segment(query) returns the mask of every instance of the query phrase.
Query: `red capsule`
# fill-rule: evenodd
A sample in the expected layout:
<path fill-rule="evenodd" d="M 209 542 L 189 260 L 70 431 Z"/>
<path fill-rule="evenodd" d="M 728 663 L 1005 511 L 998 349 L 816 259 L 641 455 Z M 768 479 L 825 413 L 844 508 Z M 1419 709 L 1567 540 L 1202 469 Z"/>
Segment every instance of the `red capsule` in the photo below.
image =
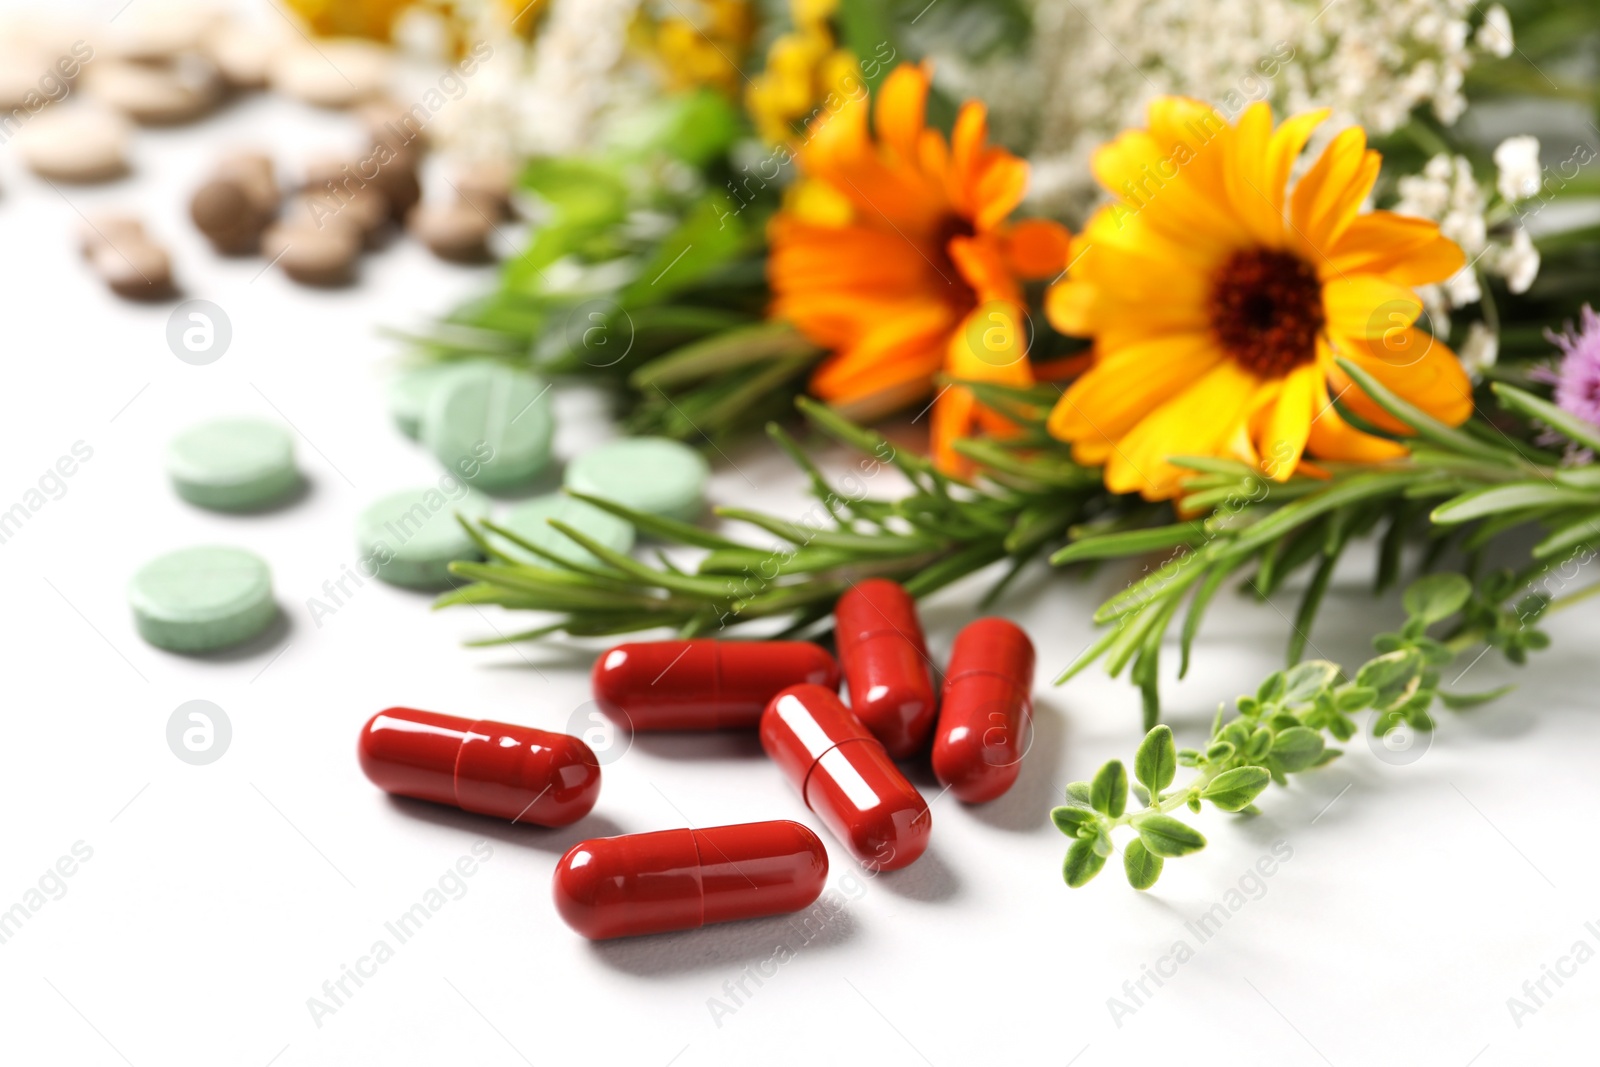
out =
<path fill-rule="evenodd" d="M 621 644 L 602 654 L 595 662 L 591 679 L 596 702 L 606 714 L 638 731 L 755 728 L 769 699 L 791 684 L 810 683 L 837 689 L 840 668 L 828 651 L 806 641 L 724 641 L 698 639 Z"/>
<path fill-rule="evenodd" d="M 925 640 L 912 597 L 898 584 L 885 579 L 867 579 L 855 585 L 838 600 L 835 611 L 837 649 L 849 691 L 851 709 L 894 759 L 905 759 L 922 750 L 935 719 L 936 705 Z"/>
<path fill-rule="evenodd" d="M 797 685 L 777 694 L 762 716 L 760 734 L 763 748 L 800 792 L 806 804 L 868 870 L 897 870 L 914 862 L 925 851 L 932 823 L 926 802 L 889 757 L 883 746 L 833 692 L 815 685 Z"/>
<path fill-rule="evenodd" d="M 371 782 L 388 792 L 457 807 L 468 812 L 551 827 L 572 824 L 592 810 L 600 790 L 600 769 L 593 751 L 578 738 L 531 728 L 394 706 L 374 715 L 364 727 L 359 740 L 359 762 Z"/>
<path fill-rule="evenodd" d="M 1036 654 L 1030 640 L 1022 630 L 1005 619 L 991 617 L 975 620 L 959 633 L 952 648 L 932 750 L 932 766 L 938 781 L 965 803 L 980 803 L 995 799 L 1011 788 L 1020 773 L 1020 763 L 1031 739 L 1032 702 L 1031 693 Z"/>
<path fill-rule="evenodd" d="M 583 936 L 596 940 L 697 928 L 703 925 L 794 912 L 813 904 L 822 892 L 828 871 L 827 853 L 816 834 L 793 821 L 779 820 L 695 830 L 679 829 L 589 840 L 577 844 L 559 860 L 552 883 L 555 906 L 566 923 Z"/>

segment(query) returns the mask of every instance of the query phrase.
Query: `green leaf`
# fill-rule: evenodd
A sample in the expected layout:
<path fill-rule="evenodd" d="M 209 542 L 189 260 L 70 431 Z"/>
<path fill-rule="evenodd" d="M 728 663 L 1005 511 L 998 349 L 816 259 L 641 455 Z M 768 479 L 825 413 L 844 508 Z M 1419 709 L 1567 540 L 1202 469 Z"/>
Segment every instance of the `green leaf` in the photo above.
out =
<path fill-rule="evenodd" d="M 1128 844 L 1124 852 L 1124 869 L 1130 885 L 1137 890 L 1147 890 L 1153 886 L 1160 876 L 1164 863 L 1162 858 L 1150 852 L 1141 840 L 1135 839 Z"/>
<path fill-rule="evenodd" d="M 1490 387 L 1505 407 L 1538 420 L 1574 442 L 1593 451 L 1600 452 L 1600 428 L 1578 417 L 1551 403 L 1506 383 L 1495 383 Z"/>
<path fill-rule="evenodd" d="M 1170 728 L 1160 724 L 1148 733 L 1137 751 L 1135 758 L 1135 777 L 1153 793 L 1158 793 L 1168 787 L 1174 779 L 1177 764 L 1176 749 Z"/>
<path fill-rule="evenodd" d="M 1278 734 L 1274 740 L 1271 751 L 1285 772 L 1292 773 L 1309 767 L 1321 756 L 1325 743 L 1319 732 L 1299 725 Z"/>
<path fill-rule="evenodd" d="M 1163 857 L 1179 857 L 1205 848 L 1205 837 L 1191 827 L 1170 816 L 1162 814 L 1150 814 L 1135 818 L 1133 825 L 1143 843 L 1150 852 Z"/>
<path fill-rule="evenodd" d="M 1335 698 L 1337 709 L 1343 713 L 1350 713 L 1360 711 L 1370 707 L 1377 696 L 1376 690 L 1367 686 L 1352 684 L 1342 689 Z"/>
<path fill-rule="evenodd" d="M 785 322 L 767 322 L 718 332 L 707 338 L 680 347 L 648 361 L 630 375 L 629 384 L 640 390 L 653 386 L 667 387 L 704 379 L 723 372 L 755 363 L 816 353 L 819 349 Z"/>
<path fill-rule="evenodd" d="M 1337 365 L 1376 403 L 1396 419 L 1410 427 L 1417 435 L 1450 451 L 1504 465 L 1521 462 L 1519 455 L 1512 451 L 1484 443 L 1461 431 L 1450 427 L 1397 396 L 1380 383 L 1375 376 L 1351 360 L 1340 358 Z"/>
<path fill-rule="evenodd" d="M 1485 692 L 1470 694 L 1449 693 L 1441 691 L 1437 695 L 1446 707 L 1455 710 L 1465 710 L 1491 702 L 1507 694 L 1515 688 L 1514 683 Z"/>
<path fill-rule="evenodd" d="M 1068 887 L 1077 888 L 1086 884 L 1098 874 L 1106 862 L 1106 858 L 1096 852 L 1092 842 L 1077 839 L 1068 849 L 1063 866 L 1063 877 Z"/>
<path fill-rule="evenodd" d="M 1403 680 L 1407 680 L 1416 673 L 1418 657 L 1409 649 L 1402 648 L 1370 660 L 1359 669 L 1355 680 L 1357 685 L 1381 691 Z"/>
<path fill-rule="evenodd" d="M 1090 805 L 1093 786 L 1088 782 L 1077 781 L 1069 783 L 1066 787 L 1065 792 L 1067 799 L 1081 805 Z"/>
<path fill-rule="evenodd" d="M 1056 828 L 1066 835 L 1075 837 L 1084 826 L 1097 822 L 1099 817 L 1094 811 L 1078 806 L 1060 806 L 1051 810 L 1051 819 Z"/>
<path fill-rule="evenodd" d="M 1472 584 L 1464 575 L 1457 573 L 1440 573 L 1426 576 L 1412 583 L 1404 593 L 1403 604 L 1409 616 L 1430 625 L 1443 620 L 1461 610 L 1468 602 L 1472 593 Z"/>
<path fill-rule="evenodd" d="M 1067 545 L 1050 557 L 1050 562 L 1057 566 L 1082 561 L 1127 557 L 1179 546 L 1190 545 L 1205 538 L 1204 522 L 1198 521 L 1147 529 L 1125 531 L 1082 538 Z"/>
<path fill-rule="evenodd" d="M 1319 692 L 1336 682 L 1341 670 L 1338 664 L 1325 660 L 1309 660 L 1292 666 L 1286 673 L 1286 686 L 1282 701 L 1285 706 L 1294 706 L 1313 699 Z"/>
<path fill-rule="evenodd" d="M 1535 545 L 1532 551 L 1533 558 L 1542 560 L 1565 554 L 1570 550 L 1581 548 L 1588 549 L 1600 540 L 1600 517 L 1589 516 L 1561 525 L 1548 536 Z"/>
<path fill-rule="evenodd" d="M 1120 817 L 1125 810 L 1128 785 L 1126 771 L 1121 761 L 1113 760 L 1102 766 L 1092 781 L 1090 804 L 1096 810 L 1114 818 Z"/>
<path fill-rule="evenodd" d="M 1225 772 L 1209 782 L 1200 795 L 1225 811 L 1236 812 L 1248 806 L 1267 786 L 1271 780 L 1270 774 L 1262 767 L 1244 766 Z"/>
<path fill-rule="evenodd" d="M 1430 517 L 1438 525 L 1454 525 L 1516 511 L 1539 508 L 1578 507 L 1593 507 L 1600 503 L 1600 498 L 1594 493 L 1559 486 L 1546 481 L 1529 480 L 1487 487 L 1460 494 L 1434 508 Z"/>
<path fill-rule="evenodd" d="M 1309 633 L 1313 627 L 1317 612 L 1330 584 L 1332 575 L 1339 558 L 1339 552 L 1323 554 L 1303 595 L 1292 625 L 1286 655 L 1287 662 L 1292 665 L 1297 664 L 1301 659 L 1309 642 Z"/>

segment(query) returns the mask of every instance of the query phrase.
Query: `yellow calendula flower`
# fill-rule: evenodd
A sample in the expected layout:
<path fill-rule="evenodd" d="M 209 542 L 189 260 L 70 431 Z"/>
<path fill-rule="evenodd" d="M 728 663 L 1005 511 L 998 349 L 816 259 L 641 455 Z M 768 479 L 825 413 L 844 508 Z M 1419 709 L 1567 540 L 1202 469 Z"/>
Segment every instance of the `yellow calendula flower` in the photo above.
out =
<path fill-rule="evenodd" d="M 1094 339 L 1095 363 L 1064 394 L 1048 419 L 1051 434 L 1071 444 L 1078 462 L 1104 465 L 1107 488 L 1160 500 L 1176 495 L 1187 472 L 1169 461 L 1180 456 L 1237 457 L 1280 481 L 1303 467 L 1303 457 L 1368 462 L 1404 455 L 1404 446 L 1356 430 L 1331 404 L 1334 397 L 1361 419 L 1388 432 L 1406 431 L 1350 382 L 1334 360 L 1349 359 L 1413 405 L 1453 426 L 1472 413 L 1470 382 L 1452 350 L 1414 325 L 1423 307 L 1414 288 L 1445 280 L 1465 264 L 1463 253 L 1434 223 L 1382 211 L 1360 212 L 1381 166 L 1359 127 L 1343 130 L 1289 191 L 1292 167 L 1326 110 L 1293 117 L 1274 130 L 1268 105 L 1253 104 L 1233 126 L 1207 104 L 1163 97 L 1150 105 L 1148 128 L 1128 131 L 1095 153 L 1094 176 L 1115 199 L 1097 213 L 1074 243 L 1068 276 L 1048 292 L 1045 310 L 1058 330 Z"/>
<path fill-rule="evenodd" d="M 747 110 L 763 138 L 776 145 L 793 137 L 797 123 L 810 117 L 831 93 L 841 100 L 866 92 L 856 57 L 836 44 L 830 20 L 838 6 L 838 0 L 792 0 L 790 8 L 794 29 L 777 37 L 769 47 L 763 71 L 752 79 L 745 93 Z"/>

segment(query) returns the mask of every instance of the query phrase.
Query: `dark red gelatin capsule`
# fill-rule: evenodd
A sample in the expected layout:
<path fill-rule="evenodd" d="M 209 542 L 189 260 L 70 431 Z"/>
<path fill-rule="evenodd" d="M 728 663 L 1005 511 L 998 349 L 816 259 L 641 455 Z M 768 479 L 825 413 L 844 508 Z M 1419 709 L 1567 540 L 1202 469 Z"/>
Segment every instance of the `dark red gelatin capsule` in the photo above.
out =
<path fill-rule="evenodd" d="M 838 600 L 835 611 L 837 649 L 849 692 L 851 709 L 894 759 L 906 759 L 923 749 L 935 719 L 935 694 L 925 640 L 912 597 L 898 584 L 885 579 L 867 579 L 855 585 Z"/>
<path fill-rule="evenodd" d="M 638 731 L 755 728 L 767 703 L 779 690 L 805 682 L 838 689 L 839 665 L 825 649 L 805 641 L 729 641 L 695 640 L 625 643 L 606 651 L 596 660 L 591 677 L 595 700 L 606 714 Z"/>
<path fill-rule="evenodd" d="M 965 803 L 979 803 L 993 800 L 1009 790 L 1018 777 L 1021 761 L 1031 740 L 1034 648 L 1026 633 L 1005 619 L 991 617 L 975 620 L 959 633 L 952 648 L 932 750 L 932 767 L 939 782 Z"/>
<path fill-rule="evenodd" d="M 596 940 L 697 928 L 707 924 L 788 913 L 810 906 L 822 893 L 828 870 L 826 851 L 815 833 L 793 821 L 778 820 L 697 830 L 679 829 L 588 840 L 573 846 L 557 864 L 553 882 L 554 904 L 566 923 L 583 936 Z"/>
<path fill-rule="evenodd" d="M 568 825 L 592 810 L 600 790 L 600 769 L 593 751 L 579 738 L 523 726 L 478 720 L 395 706 L 375 714 L 364 727 L 359 742 L 359 761 L 369 780 L 387 792 L 457 807 L 469 812 L 552 827 Z"/>
<path fill-rule="evenodd" d="M 832 691 L 813 685 L 798 685 L 778 694 L 764 711 L 759 732 L 764 749 L 799 790 L 806 804 L 868 870 L 896 870 L 912 864 L 926 849 L 932 823 L 926 802 L 893 762 L 882 745 Z"/>

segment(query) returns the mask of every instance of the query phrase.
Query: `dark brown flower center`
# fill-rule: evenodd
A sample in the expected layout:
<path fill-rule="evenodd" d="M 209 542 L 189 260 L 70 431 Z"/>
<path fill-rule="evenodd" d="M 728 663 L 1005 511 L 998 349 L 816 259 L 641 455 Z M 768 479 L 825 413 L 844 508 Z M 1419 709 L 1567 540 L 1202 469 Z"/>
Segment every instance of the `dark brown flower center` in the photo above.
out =
<path fill-rule="evenodd" d="M 1325 322 L 1320 284 L 1314 271 L 1304 261 L 1288 253 L 1260 248 L 1236 252 L 1215 275 L 1209 306 L 1212 328 L 1223 348 L 1242 366 L 1262 378 L 1278 378 L 1315 358 L 1316 339 Z"/>
<path fill-rule="evenodd" d="M 970 238 L 976 234 L 976 229 L 970 220 L 955 214 L 950 214 L 940 221 L 932 234 L 930 244 L 934 253 L 930 258 L 933 268 L 940 274 L 943 285 L 960 288 L 966 284 L 949 251 L 950 242 L 957 238 Z"/>

